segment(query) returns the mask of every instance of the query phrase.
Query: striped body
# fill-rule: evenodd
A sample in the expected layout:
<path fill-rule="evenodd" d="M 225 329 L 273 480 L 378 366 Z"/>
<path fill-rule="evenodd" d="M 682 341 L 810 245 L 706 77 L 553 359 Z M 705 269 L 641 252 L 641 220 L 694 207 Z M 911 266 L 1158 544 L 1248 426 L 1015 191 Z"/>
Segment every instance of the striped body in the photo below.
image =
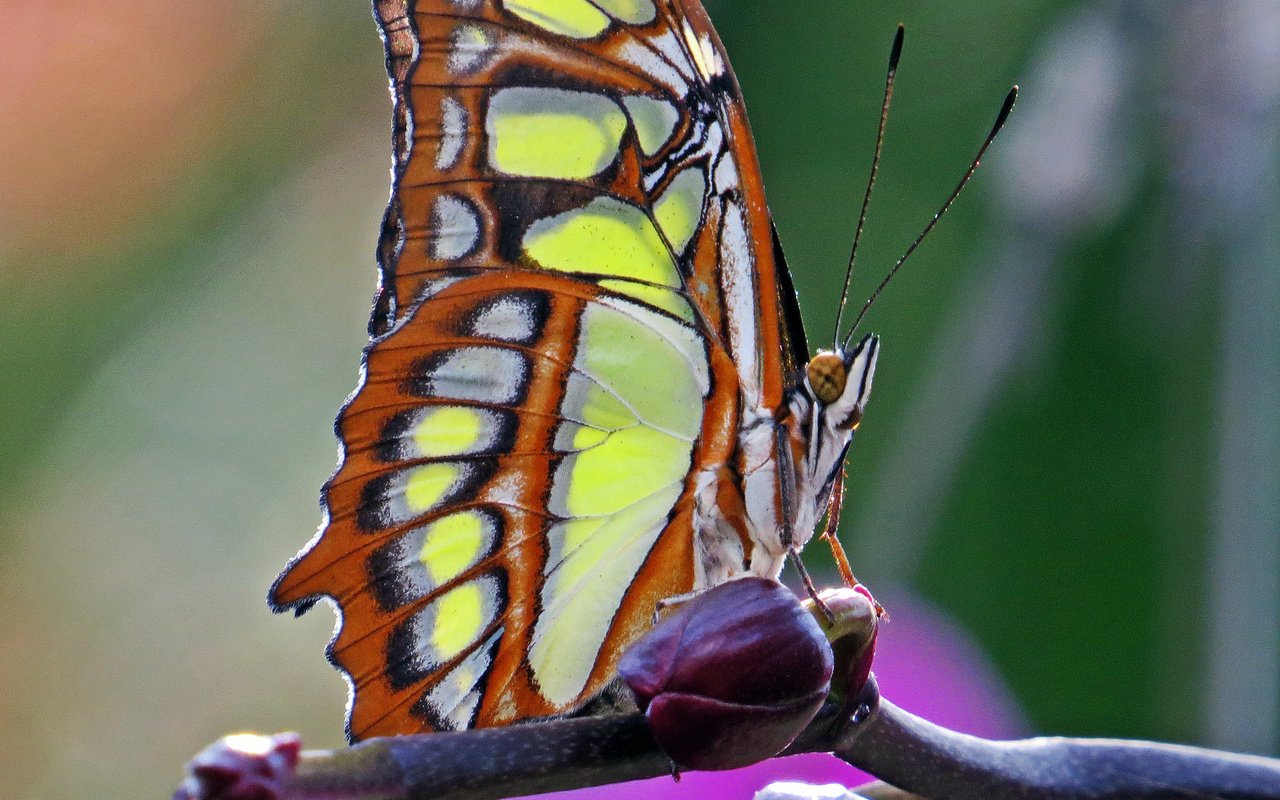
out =
<path fill-rule="evenodd" d="M 360 385 L 337 419 L 343 462 L 324 490 L 325 524 L 271 588 L 274 607 L 304 610 L 320 597 L 332 598 L 342 617 L 329 656 L 351 681 L 350 737 L 496 725 L 579 709 L 609 685 L 622 651 L 650 625 L 658 602 L 749 573 L 776 579 L 787 552 L 802 547 L 822 515 L 869 388 L 877 347 L 872 337 L 843 358 L 857 376 L 834 401 L 819 401 L 801 369 L 809 359 L 794 294 L 777 246 L 739 90 L 703 8 L 692 0 L 382 0 L 374 4 L 387 47 L 395 106 L 393 190 L 379 247 L 380 278 Z"/>

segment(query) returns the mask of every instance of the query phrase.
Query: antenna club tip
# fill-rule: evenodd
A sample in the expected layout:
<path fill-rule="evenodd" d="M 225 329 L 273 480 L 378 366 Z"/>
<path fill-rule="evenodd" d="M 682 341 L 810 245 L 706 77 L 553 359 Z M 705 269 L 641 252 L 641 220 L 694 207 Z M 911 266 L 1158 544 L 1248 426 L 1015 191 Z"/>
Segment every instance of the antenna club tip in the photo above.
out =
<path fill-rule="evenodd" d="M 903 46 L 905 28 L 903 24 L 899 22 L 896 32 L 890 55 L 889 64 L 889 73 L 892 74 L 896 69 L 900 59 Z"/>
<path fill-rule="evenodd" d="M 1005 123 L 1013 108 L 1019 93 L 1019 87 L 1015 84 L 1007 94 L 1004 100 L 992 130 L 991 137 L 995 135 Z"/>

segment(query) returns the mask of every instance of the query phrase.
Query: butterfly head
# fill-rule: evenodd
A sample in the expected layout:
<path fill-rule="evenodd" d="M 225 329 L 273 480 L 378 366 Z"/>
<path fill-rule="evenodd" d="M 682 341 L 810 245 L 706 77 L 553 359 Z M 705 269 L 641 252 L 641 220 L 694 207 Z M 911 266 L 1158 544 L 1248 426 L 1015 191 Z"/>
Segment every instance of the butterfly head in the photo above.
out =
<path fill-rule="evenodd" d="M 849 350 L 839 347 L 832 351 L 821 351 L 809 361 L 797 385 L 789 394 L 788 408 L 782 422 L 789 448 L 780 448 L 780 461 L 783 465 L 782 509 L 789 523 L 784 545 L 798 551 L 809 540 L 821 516 L 831 503 L 834 485 L 840 477 L 846 453 L 856 429 L 861 421 L 870 392 L 880 345 L 876 336 L 868 334 Z"/>

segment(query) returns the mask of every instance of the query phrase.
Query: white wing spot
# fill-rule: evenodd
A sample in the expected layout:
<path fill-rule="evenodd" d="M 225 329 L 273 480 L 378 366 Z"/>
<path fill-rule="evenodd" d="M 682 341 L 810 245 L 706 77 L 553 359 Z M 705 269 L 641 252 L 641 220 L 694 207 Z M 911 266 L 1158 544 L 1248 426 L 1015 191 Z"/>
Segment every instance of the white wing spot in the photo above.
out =
<path fill-rule="evenodd" d="M 451 261 L 463 258 L 474 251 L 479 241 L 479 220 L 476 210 L 469 202 L 455 195 L 440 195 L 435 201 L 432 211 L 430 238 L 430 255 L 435 259 Z"/>
<path fill-rule="evenodd" d="M 528 342 L 538 335 L 536 311 L 531 301 L 525 298 L 510 295 L 503 297 L 479 310 L 470 322 L 470 333 L 475 336 L 519 343 Z"/>
<path fill-rule="evenodd" d="M 456 165 L 466 140 L 467 116 L 466 110 L 456 98 L 446 95 L 441 101 L 440 118 L 441 131 L 436 160 L 436 168 L 442 171 L 450 169 Z"/>
<path fill-rule="evenodd" d="M 414 392 L 425 396 L 501 404 L 508 404 L 517 401 L 528 378 L 529 366 L 524 356 L 515 350 L 497 347 L 463 347 L 451 351 L 430 369 L 425 378 L 415 385 Z"/>
<path fill-rule="evenodd" d="M 494 53 L 495 43 L 488 33 L 475 25 L 463 24 L 454 29 L 451 39 L 451 47 L 447 65 L 449 70 L 455 74 L 470 74 L 486 64 Z"/>

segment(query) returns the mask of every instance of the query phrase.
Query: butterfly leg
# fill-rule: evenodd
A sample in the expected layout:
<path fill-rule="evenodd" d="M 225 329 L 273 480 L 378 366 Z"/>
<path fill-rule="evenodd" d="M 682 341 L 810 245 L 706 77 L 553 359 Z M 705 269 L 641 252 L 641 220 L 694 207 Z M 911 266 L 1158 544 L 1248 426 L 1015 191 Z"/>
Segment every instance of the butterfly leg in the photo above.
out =
<path fill-rule="evenodd" d="M 819 596 L 818 591 L 798 552 L 792 549 L 788 554 L 800 577 L 808 595 L 813 601 L 816 607 L 826 620 L 828 624 L 835 624 L 835 615 L 828 607 Z"/>
<path fill-rule="evenodd" d="M 860 584 L 852 571 L 846 554 L 838 538 L 837 533 L 843 500 L 845 477 L 843 466 L 838 481 L 833 488 L 833 494 L 828 509 L 826 524 L 820 537 L 827 542 L 831 549 L 833 557 L 843 580 L 850 589 Z M 887 621 L 889 616 L 883 606 L 873 599 L 877 616 Z"/>
<path fill-rule="evenodd" d="M 838 570 L 845 584 L 851 588 L 858 584 L 857 580 L 852 571 L 846 554 L 837 536 L 843 501 L 845 481 L 845 471 L 842 466 L 838 480 L 833 487 L 831 500 L 828 506 L 826 524 L 820 538 L 826 541 L 830 548 Z"/>

